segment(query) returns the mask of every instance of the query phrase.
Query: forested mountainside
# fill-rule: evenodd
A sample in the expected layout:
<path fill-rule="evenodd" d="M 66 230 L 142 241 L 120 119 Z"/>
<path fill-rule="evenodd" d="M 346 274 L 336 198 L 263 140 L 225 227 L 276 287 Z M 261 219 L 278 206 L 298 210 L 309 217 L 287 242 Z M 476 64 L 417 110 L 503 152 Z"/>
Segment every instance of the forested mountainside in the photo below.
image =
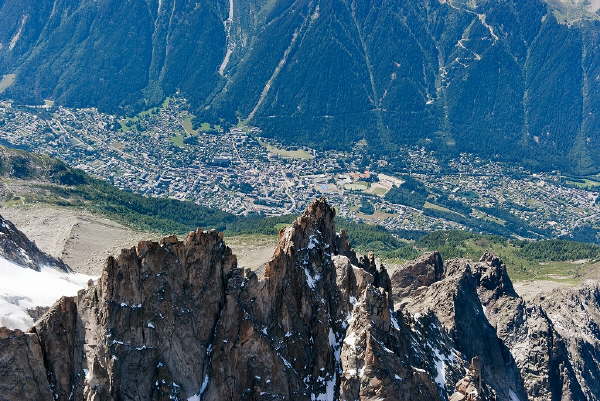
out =
<path fill-rule="evenodd" d="M 596 3 L 552 1 L 550 5 L 539 0 L 450 1 L 342 0 L 146 0 L 0 0 L 0 96 L 32 104 L 48 99 L 70 106 L 96 106 L 105 111 L 125 113 L 146 108 L 178 91 L 190 100 L 199 121 L 257 125 L 265 134 L 285 141 L 320 147 L 343 147 L 365 138 L 374 152 L 389 153 L 399 144 L 423 144 L 446 152 L 463 151 L 522 162 L 538 168 L 558 168 L 581 174 L 599 171 L 600 153 L 591 151 L 600 147 L 600 117 L 594 112 L 600 104 L 599 26 Z"/>

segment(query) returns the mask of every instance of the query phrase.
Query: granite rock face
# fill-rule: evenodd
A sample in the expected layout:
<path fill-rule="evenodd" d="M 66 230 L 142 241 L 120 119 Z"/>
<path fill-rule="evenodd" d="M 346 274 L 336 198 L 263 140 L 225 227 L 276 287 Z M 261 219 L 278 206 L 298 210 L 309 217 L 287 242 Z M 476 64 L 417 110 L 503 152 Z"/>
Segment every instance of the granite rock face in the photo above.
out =
<path fill-rule="evenodd" d="M 52 400 L 51 388 L 48 384 L 45 367 L 43 361 L 44 357 L 38 336 L 32 333 L 25 333 L 19 330 L 10 330 L 0 326 L 0 392 L 2 399 L 13 400 Z"/>
<path fill-rule="evenodd" d="M 515 293 L 501 260 L 488 253 L 479 262 L 453 260 L 443 263 L 439 254 L 433 253 L 407 264 L 390 276 L 372 255 L 360 257 L 350 249 L 347 235 L 335 232 L 333 209 L 323 200 L 317 200 L 289 227 L 281 231 L 278 245 L 262 276 L 237 267 L 236 258 L 217 232 L 194 231 L 181 240 L 170 236 L 158 242 L 144 242 L 108 260 L 101 279 L 74 297 L 60 299 L 28 333 L 0 329 L 0 393 L 5 400 L 236 400 L 396 400 L 400 401 L 567 400 L 592 400 L 600 394 L 593 379 L 598 366 L 596 314 L 591 314 L 584 331 L 576 335 L 561 327 L 569 327 L 562 319 L 580 319 L 575 311 L 583 305 L 598 312 L 598 290 L 570 294 L 572 302 L 553 306 L 542 300 L 537 304 L 527 304 Z"/>

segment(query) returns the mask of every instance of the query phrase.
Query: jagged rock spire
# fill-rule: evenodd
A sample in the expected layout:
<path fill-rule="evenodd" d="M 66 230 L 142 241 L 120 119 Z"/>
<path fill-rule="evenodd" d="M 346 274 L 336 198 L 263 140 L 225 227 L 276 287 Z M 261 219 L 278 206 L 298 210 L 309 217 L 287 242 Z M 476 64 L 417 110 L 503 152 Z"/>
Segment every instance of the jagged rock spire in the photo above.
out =
<path fill-rule="evenodd" d="M 543 308 L 525 303 L 515 292 L 501 260 L 488 253 L 478 262 L 451 260 L 443 264 L 439 253 L 430 253 L 401 267 L 390 279 L 385 268 L 377 264 L 373 255 L 357 256 L 350 248 L 346 233 L 336 234 L 334 223 L 335 210 L 323 199 L 315 201 L 291 226 L 282 231 L 273 258 L 268 263 L 263 277 L 237 267 L 236 259 L 218 232 L 197 230 L 181 240 L 170 236 L 158 242 L 143 242 L 108 260 L 100 281 L 74 297 L 62 298 L 28 333 L 0 329 L 0 396 L 7 400 L 108 401 L 123 399 L 142 400 L 240 401 L 253 400 L 344 401 L 384 399 L 388 401 L 514 401 L 559 399 L 584 400 L 583 394 L 595 394 L 591 385 L 582 390 L 581 372 L 569 361 L 571 354 Z M 596 335 L 589 329 L 586 339 Z"/>

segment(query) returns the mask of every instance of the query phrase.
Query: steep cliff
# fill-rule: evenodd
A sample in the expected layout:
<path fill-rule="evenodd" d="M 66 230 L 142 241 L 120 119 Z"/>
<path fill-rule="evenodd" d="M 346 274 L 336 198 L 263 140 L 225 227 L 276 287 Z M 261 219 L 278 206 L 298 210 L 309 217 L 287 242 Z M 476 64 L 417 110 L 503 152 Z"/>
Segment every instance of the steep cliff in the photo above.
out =
<path fill-rule="evenodd" d="M 584 333 L 575 334 L 554 327 L 573 313 L 570 307 L 546 313 L 542 306 L 525 303 L 514 291 L 502 262 L 488 253 L 478 262 L 454 260 L 443 263 L 438 253 L 430 254 L 403 266 L 390 277 L 372 255 L 360 257 L 351 250 L 345 233 L 335 233 L 334 211 L 324 200 L 315 201 L 291 226 L 281 231 L 277 250 L 261 276 L 240 267 L 219 233 L 196 230 L 181 241 L 171 236 L 159 242 L 144 242 L 108 260 L 100 280 L 74 297 L 64 297 L 26 333 L 3 329 L 0 334 L 0 392 L 6 400 L 328 400 L 466 400 L 585 400 L 600 396 L 590 369 L 579 362 L 598 365 L 590 356 L 599 336 L 590 320 Z"/>

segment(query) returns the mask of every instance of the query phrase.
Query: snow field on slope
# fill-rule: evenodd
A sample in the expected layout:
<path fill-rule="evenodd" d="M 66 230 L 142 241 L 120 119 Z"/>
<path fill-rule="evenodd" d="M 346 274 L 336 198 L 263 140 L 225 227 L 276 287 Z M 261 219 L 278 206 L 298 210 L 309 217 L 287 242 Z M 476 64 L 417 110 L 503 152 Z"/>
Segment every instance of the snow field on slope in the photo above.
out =
<path fill-rule="evenodd" d="M 97 277 L 76 273 L 65 273 L 49 267 L 42 267 L 40 272 L 27 268 L 22 267 L 1 257 L 0 258 L 0 325 L 12 329 L 28 330 L 33 324 L 33 320 L 25 310 L 39 306 L 46 307 L 50 306 L 62 296 L 74 296 L 81 289 L 86 287 L 89 280 Z"/>

